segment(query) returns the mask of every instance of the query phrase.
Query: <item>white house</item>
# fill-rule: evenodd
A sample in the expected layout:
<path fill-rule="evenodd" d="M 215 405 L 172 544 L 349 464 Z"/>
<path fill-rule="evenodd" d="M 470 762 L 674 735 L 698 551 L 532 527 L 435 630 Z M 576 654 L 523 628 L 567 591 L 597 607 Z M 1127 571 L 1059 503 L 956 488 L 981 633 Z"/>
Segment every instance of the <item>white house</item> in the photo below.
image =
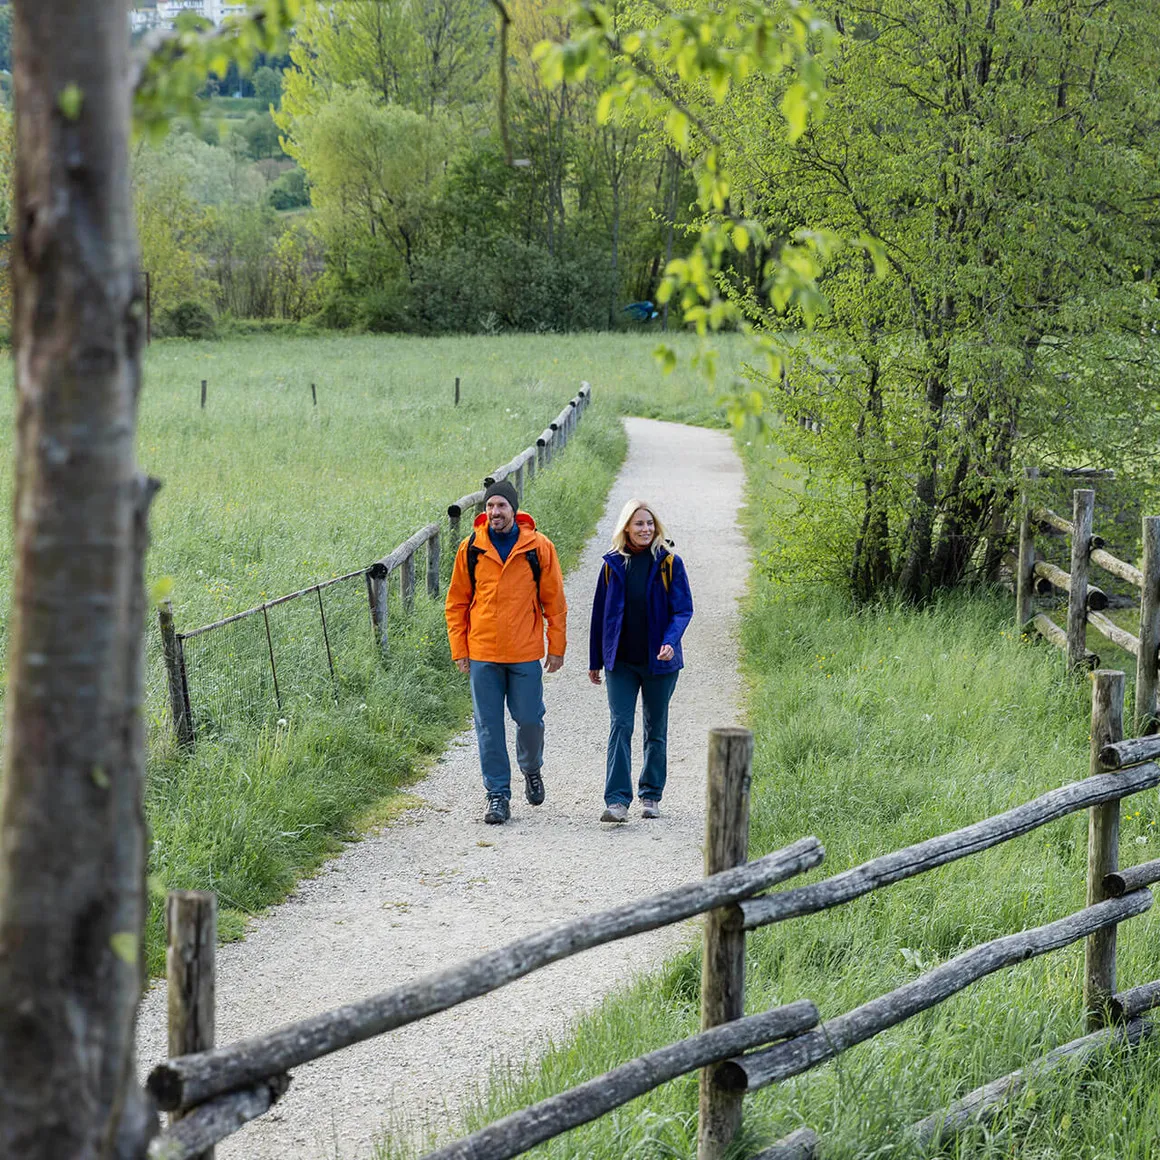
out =
<path fill-rule="evenodd" d="M 133 9 L 130 15 L 131 27 L 133 31 L 159 26 L 172 27 L 177 17 L 184 13 L 193 13 L 211 22 L 214 26 L 218 26 L 229 17 L 244 15 L 249 6 L 248 2 L 235 0 L 156 0 L 156 5 L 142 5 Z"/>

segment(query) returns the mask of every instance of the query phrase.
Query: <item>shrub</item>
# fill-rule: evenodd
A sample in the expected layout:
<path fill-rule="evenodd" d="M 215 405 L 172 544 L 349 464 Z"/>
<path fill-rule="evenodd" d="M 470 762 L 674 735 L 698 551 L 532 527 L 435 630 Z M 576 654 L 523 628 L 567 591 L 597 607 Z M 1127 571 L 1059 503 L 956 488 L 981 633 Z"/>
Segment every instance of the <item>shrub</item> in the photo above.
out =
<path fill-rule="evenodd" d="M 188 300 L 181 302 L 176 306 L 162 313 L 160 327 L 154 327 L 158 337 L 182 337 L 196 339 L 211 339 L 216 337 L 216 325 L 214 317 L 207 307 L 198 301 Z"/>
<path fill-rule="evenodd" d="M 275 210 L 283 211 L 303 207 L 310 204 L 310 196 L 304 171 L 299 167 L 295 166 L 279 176 L 272 184 L 267 195 L 269 203 Z"/>
<path fill-rule="evenodd" d="M 413 324 L 409 288 L 403 284 L 394 284 L 365 293 L 359 301 L 355 320 L 358 327 L 373 333 L 409 332 Z"/>

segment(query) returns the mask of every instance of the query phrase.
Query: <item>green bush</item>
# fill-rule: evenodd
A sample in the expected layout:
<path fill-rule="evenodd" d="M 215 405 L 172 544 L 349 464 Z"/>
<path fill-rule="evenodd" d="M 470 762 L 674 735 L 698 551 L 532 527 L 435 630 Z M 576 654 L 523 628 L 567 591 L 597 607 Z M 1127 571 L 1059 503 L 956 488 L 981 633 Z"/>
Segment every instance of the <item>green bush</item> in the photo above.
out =
<path fill-rule="evenodd" d="M 568 332 L 606 327 L 612 278 L 602 253 L 560 257 L 535 244 L 504 237 L 477 249 L 445 249 L 422 257 L 418 263 L 412 293 L 415 326 L 426 332 L 475 332 L 498 329 L 526 332 L 549 331 Z"/>
<path fill-rule="evenodd" d="M 214 316 L 204 304 L 193 300 L 186 300 L 174 307 L 161 313 L 160 326 L 155 326 L 154 331 L 157 337 L 182 337 L 203 340 L 218 337 Z"/>
<path fill-rule="evenodd" d="M 310 205 L 310 196 L 305 173 L 300 167 L 295 166 L 279 176 L 272 184 L 267 195 L 269 203 L 275 210 L 284 211 L 304 207 Z"/>
<path fill-rule="evenodd" d="M 373 333 L 393 333 L 406 332 L 412 329 L 409 288 L 404 285 L 394 284 L 377 289 L 363 295 L 359 301 L 355 316 L 355 322 L 358 328 Z"/>

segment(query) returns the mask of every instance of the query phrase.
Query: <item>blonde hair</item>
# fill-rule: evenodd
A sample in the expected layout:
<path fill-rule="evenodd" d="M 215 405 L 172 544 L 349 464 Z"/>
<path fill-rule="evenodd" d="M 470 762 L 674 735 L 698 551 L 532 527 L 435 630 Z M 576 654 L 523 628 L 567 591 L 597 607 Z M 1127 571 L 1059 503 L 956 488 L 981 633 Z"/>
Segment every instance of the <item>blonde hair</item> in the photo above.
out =
<path fill-rule="evenodd" d="M 645 501 L 638 499 L 629 499 L 622 509 L 615 524 L 611 542 L 612 548 L 623 555 L 628 555 L 628 526 L 637 511 L 644 509 L 651 515 L 654 522 L 655 533 L 650 549 L 655 557 L 666 540 L 666 533 L 663 524 L 653 507 Z"/>

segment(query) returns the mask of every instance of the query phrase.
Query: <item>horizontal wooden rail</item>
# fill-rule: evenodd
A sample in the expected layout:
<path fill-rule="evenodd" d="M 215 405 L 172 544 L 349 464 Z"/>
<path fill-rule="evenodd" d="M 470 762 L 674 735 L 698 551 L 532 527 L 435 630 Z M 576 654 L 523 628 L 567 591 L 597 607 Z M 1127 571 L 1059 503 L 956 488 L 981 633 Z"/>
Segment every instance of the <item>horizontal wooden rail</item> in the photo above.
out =
<path fill-rule="evenodd" d="M 544 966 L 590 948 L 672 924 L 719 907 L 732 904 L 819 864 L 825 856 L 822 844 L 810 836 L 751 863 L 648 898 L 623 904 L 598 914 L 548 928 L 463 963 L 427 975 L 390 990 L 252 1038 L 205 1052 L 172 1059 L 153 1068 L 147 1084 L 161 1110 L 184 1109 L 304 1063 L 493 991 Z"/>
<path fill-rule="evenodd" d="M 1066 785 L 1018 807 L 950 833 L 935 837 L 867 862 L 819 882 L 743 902 L 739 906 L 746 930 L 838 906 L 885 886 L 901 881 L 1015 838 L 1083 809 L 1117 800 L 1160 785 L 1160 766 L 1150 763 L 1123 773 L 1101 775 Z"/>
<path fill-rule="evenodd" d="M 1160 758 L 1160 735 L 1151 735 L 1143 737 L 1133 738 L 1109 744 L 1102 748 L 1099 755 L 1101 765 L 1107 770 L 1118 770 L 1125 767 L 1146 763 Z"/>
<path fill-rule="evenodd" d="M 463 1139 L 427 1154 L 422 1160 L 509 1160 L 545 1141 L 595 1119 L 677 1077 L 729 1058 L 743 1047 L 728 1051 L 728 1043 L 765 1044 L 807 1031 L 818 1024 L 817 1007 L 806 999 L 773 1010 L 724 1024 L 631 1061 L 563 1093 L 512 1114 Z"/>
<path fill-rule="evenodd" d="M 1032 619 L 1030 623 L 1048 642 L 1066 652 L 1068 647 L 1066 630 L 1055 624 L 1045 613 L 1038 613 Z M 1085 650 L 1085 663 L 1092 669 L 1098 668 L 1100 663 L 1099 655 L 1089 650 Z"/>
<path fill-rule="evenodd" d="M 1135 1044 L 1152 1034 L 1152 1026 L 1144 1020 L 1136 1020 L 1126 1026 L 1105 1028 L 1051 1050 L 1037 1060 L 975 1090 L 951 1104 L 947 1109 L 930 1115 L 911 1126 L 910 1131 L 925 1147 L 938 1140 L 946 1140 L 974 1125 L 989 1123 L 1027 1086 L 1061 1070 L 1082 1066 L 1099 1053 L 1127 1044 Z"/>
<path fill-rule="evenodd" d="M 1052 528 L 1069 536 L 1074 535 L 1074 528 L 1071 521 L 1049 509 L 1040 507 L 1032 509 L 1031 516 L 1036 523 Z"/>
<path fill-rule="evenodd" d="M 535 448 L 527 448 L 511 460 L 497 468 L 484 479 L 485 487 L 489 487 L 494 483 L 514 474 L 531 459 L 535 458 Z"/>
<path fill-rule="evenodd" d="M 366 571 L 375 579 L 381 579 L 387 576 L 431 539 L 440 534 L 441 524 L 431 523 L 415 533 L 385 556 L 371 565 Z"/>
<path fill-rule="evenodd" d="M 1099 566 L 1109 573 L 1133 584 L 1139 588 L 1143 588 L 1144 584 L 1143 573 L 1132 565 L 1120 560 L 1101 548 L 1097 548 L 1092 551 L 1090 558 L 1091 562 Z"/>
<path fill-rule="evenodd" d="M 1053 587 L 1070 592 L 1071 584 L 1071 575 L 1058 567 L 1042 560 L 1038 560 L 1034 565 L 1033 573 Z M 1087 610 L 1102 611 L 1108 607 L 1109 601 L 1106 593 L 1096 585 L 1089 585 L 1087 591 L 1086 604 Z"/>
<path fill-rule="evenodd" d="M 463 496 L 448 506 L 448 515 L 452 518 L 458 518 L 466 511 L 484 503 L 485 493 L 484 489 L 479 491 Z"/>
<path fill-rule="evenodd" d="M 1138 638 L 1116 624 L 1109 618 L 1097 611 L 1089 611 L 1087 619 L 1089 624 L 1112 642 L 1133 656 L 1138 658 L 1140 647 L 1140 642 Z"/>
<path fill-rule="evenodd" d="M 1144 888 L 1122 898 L 1098 903 L 1055 922 L 995 939 L 968 950 L 907 984 L 826 1022 L 815 1029 L 777 1046 L 729 1061 L 719 1067 L 718 1081 L 732 1090 L 752 1092 L 794 1075 L 800 1074 L 961 991 L 974 982 L 1001 969 L 1060 948 L 1147 911 L 1152 905 L 1152 893 Z"/>
<path fill-rule="evenodd" d="M 1044 526 L 1052 528 L 1069 536 L 1074 535 L 1074 527 L 1071 521 L 1047 508 L 1034 508 L 1031 513 L 1032 519 Z M 1102 537 L 1093 535 L 1090 542 L 1093 549 L 1104 549 L 1105 541 Z"/>
<path fill-rule="evenodd" d="M 792 1132 L 755 1156 L 751 1160 L 813 1160 L 817 1153 L 818 1141 L 817 1133 L 808 1127 L 802 1127 Z"/>
<path fill-rule="evenodd" d="M 361 568 L 355 571 L 317 583 L 301 590 L 284 595 L 260 605 L 204 626 L 176 634 L 178 639 L 183 640 L 191 639 L 204 633 L 253 616 L 258 615 L 271 608 L 301 597 L 321 591 L 333 585 L 365 575 L 367 569 Z"/>
<path fill-rule="evenodd" d="M 1129 1021 L 1160 1004 L 1160 979 L 1114 994 L 1110 1005 L 1112 1018 L 1119 1022 Z"/>
<path fill-rule="evenodd" d="M 225 1094 L 201 1105 L 152 1140 L 147 1151 L 147 1160 L 191 1160 L 206 1153 L 218 1143 L 239 1130 L 247 1123 L 266 1113 L 289 1087 L 289 1077 L 282 1075 L 261 1082 L 251 1087 Z"/>
<path fill-rule="evenodd" d="M 536 443 L 538 447 L 544 447 L 551 443 L 554 437 L 554 427 L 548 426 L 537 439 Z"/>
<path fill-rule="evenodd" d="M 1160 881 L 1160 860 L 1155 860 L 1127 868 L 1121 868 L 1105 875 L 1102 880 L 1103 887 L 1111 897 L 1120 897 L 1141 887 L 1148 886 Z"/>

